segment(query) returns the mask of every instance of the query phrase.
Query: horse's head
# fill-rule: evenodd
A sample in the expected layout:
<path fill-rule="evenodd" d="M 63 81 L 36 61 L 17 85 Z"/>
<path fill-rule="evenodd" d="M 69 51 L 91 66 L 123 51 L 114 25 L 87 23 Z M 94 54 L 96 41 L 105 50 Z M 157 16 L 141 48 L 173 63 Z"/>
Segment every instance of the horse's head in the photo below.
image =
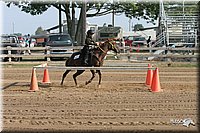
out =
<path fill-rule="evenodd" d="M 111 50 L 115 52 L 115 53 L 119 53 L 120 52 L 119 48 L 116 44 L 115 40 L 111 39 L 106 40 L 104 43 L 107 44 L 108 48 L 108 50 Z"/>

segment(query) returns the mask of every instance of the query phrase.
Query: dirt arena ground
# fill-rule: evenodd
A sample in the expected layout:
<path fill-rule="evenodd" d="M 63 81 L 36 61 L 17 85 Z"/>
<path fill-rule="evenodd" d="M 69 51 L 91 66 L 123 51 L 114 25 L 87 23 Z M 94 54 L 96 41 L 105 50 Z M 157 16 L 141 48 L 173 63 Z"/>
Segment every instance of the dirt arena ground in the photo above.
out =
<path fill-rule="evenodd" d="M 78 77 L 78 83 L 80 86 L 76 89 L 72 78 L 73 72 L 69 74 L 65 80 L 64 85 L 59 86 L 63 70 L 49 70 L 49 74 L 51 82 L 50 84 L 45 84 L 41 83 L 43 76 L 43 70 L 36 70 L 39 87 L 39 91 L 35 92 L 29 92 L 31 76 L 32 64 L 27 65 L 10 65 L 1 65 L 3 66 L 2 70 L 4 74 L 2 81 L 3 85 L 2 96 L 3 100 L 3 131 L 75 131 L 79 130 L 88 131 L 92 130 L 105 131 L 124 131 L 128 130 L 141 131 L 158 131 L 162 130 L 177 131 L 197 131 L 198 129 L 198 76 L 198 68 L 196 67 L 181 66 L 177 67 L 173 64 L 169 68 L 165 64 L 159 66 L 159 74 L 161 87 L 164 91 L 155 93 L 149 91 L 148 87 L 145 84 L 146 75 L 147 71 L 142 70 L 130 71 L 102 71 L 102 84 L 100 89 L 97 86 L 98 77 L 96 77 L 92 83 L 86 86 L 84 86 L 85 81 L 89 79 L 91 75 L 88 70 L 82 75 Z M 189 125 L 189 127 L 184 127 L 182 121 L 187 118 L 191 118 L 195 125 Z"/>

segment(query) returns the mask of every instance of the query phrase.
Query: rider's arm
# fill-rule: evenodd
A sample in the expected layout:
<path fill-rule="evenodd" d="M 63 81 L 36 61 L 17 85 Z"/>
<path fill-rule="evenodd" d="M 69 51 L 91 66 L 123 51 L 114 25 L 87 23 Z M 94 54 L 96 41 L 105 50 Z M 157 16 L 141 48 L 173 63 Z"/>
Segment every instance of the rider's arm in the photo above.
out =
<path fill-rule="evenodd" d="M 86 43 L 88 45 L 95 45 L 96 46 L 97 45 L 96 42 L 89 38 L 86 38 L 85 44 Z"/>

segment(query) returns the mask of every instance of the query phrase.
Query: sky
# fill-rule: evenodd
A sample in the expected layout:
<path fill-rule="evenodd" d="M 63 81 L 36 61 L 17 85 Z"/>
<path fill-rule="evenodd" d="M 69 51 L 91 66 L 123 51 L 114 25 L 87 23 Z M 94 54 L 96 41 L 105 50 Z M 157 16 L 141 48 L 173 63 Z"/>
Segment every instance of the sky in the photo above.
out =
<path fill-rule="evenodd" d="M 47 11 L 40 15 L 33 16 L 20 10 L 21 9 L 13 5 L 12 4 L 10 8 L 8 8 L 4 2 L 0 1 L 1 9 L 1 13 L 2 20 L 0 29 L 3 29 L 0 31 L 4 34 L 21 33 L 24 35 L 26 34 L 30 34 L 34 35 L 37 28 L 41 26 L 43 29 L 47 29 L 52 27 L 58 25 L 58 10 L 52 7 L 47 10 Z M 109 14 L 109 15 L 98 17 L 87 18 L 87 22 L 91 23 L 92 24 L 96 24 L 102 27 L 104 23 L 108 24 L 112 24 L 112 14 Z M 129 18 L 125 17 L 123 14 L 119 16 L 115 15 L 115 26 L 120 26 L 124 29 L 123 30 L 128 32 L 129 30 Z M 132 25 L 139 24 L 143 24 L 144 27 L 149 27 L 154 25 L 151 24 L 147 24 L 146 21 L 142 20 L 143 21 L 139 21 L 136 19 L 132 19 L 130 23 Z M 65 19 L 65 16 L 63 12 L 62 17 L 62 19 Z"/>

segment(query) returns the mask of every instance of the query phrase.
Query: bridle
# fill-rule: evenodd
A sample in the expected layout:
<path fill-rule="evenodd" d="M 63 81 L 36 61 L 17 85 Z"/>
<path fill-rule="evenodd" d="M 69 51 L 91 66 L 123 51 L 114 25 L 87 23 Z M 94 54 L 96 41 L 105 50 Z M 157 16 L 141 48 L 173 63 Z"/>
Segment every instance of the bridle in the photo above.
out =
<path fill-rule="evenodd" d="M 99 46 L 99 45 L 97 47 L 104 53 L 108 53 L 104 50 Z M 108 42 L 112 47 L 112 49 L 115 49 L 115 47 L 113 43 L 109 42 Z"/>
<path fill-rule="evenodd" d="M 116 48 L 113 43 L 109 42 L 109 43 L 112 47 L 112 49 L 116 49 Z"/>

